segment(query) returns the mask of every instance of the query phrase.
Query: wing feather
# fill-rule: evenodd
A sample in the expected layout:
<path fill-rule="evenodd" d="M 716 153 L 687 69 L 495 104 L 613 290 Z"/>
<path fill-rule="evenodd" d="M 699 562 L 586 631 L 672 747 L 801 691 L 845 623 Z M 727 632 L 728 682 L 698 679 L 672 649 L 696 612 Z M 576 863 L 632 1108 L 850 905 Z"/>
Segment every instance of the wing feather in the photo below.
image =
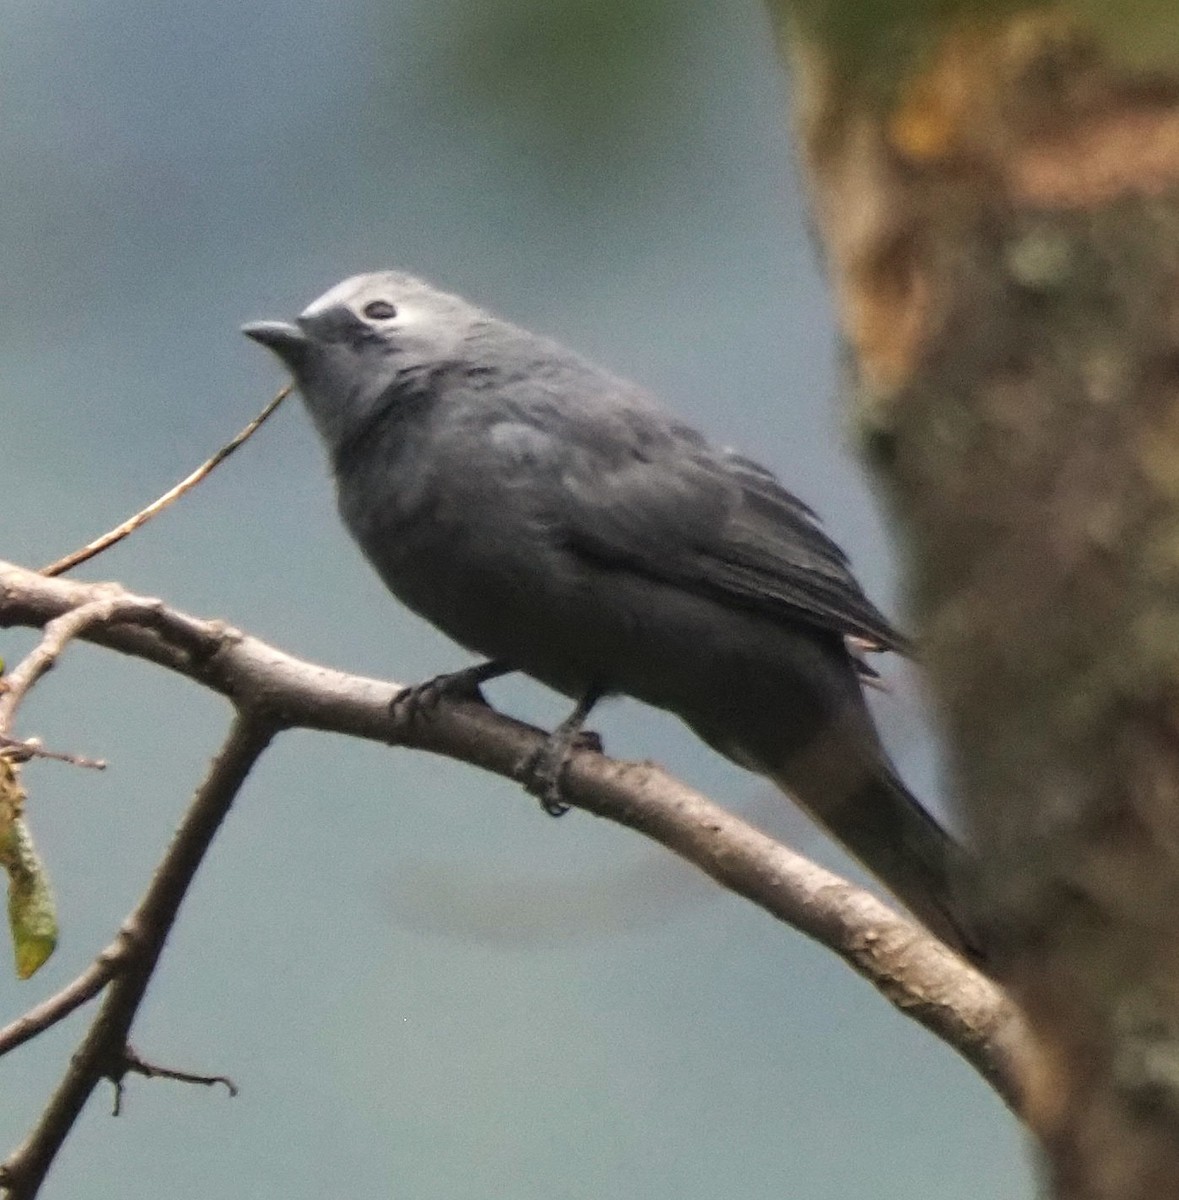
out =
<path fill-rule="evenodd" d="M 851 573 L 846 555 L 822 529 L 814 512 L 779 483 L 772 473 L 748 458 L 712 449 L 695 430 L 671 423 L 653 428 L 644 422 L 643 437 L 608 440 L 606 452 L 584 442 L 564 445 L 561 494 L 567 503 L 553 517 L 573 553 L 600 564 L 641 574 L 777 619 L 808 624 L 817 629 L 862 640 L 877 649 L 905 650 L 906 641 L 866 596 Z"/>

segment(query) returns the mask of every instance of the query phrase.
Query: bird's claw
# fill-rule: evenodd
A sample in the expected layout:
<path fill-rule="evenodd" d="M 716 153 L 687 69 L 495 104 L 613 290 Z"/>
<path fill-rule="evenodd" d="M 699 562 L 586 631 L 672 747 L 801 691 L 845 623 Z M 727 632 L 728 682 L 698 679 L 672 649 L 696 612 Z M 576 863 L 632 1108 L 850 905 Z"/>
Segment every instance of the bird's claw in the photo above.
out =
<path fill-rule="evenodd" d="M 552 817 L 560 817 L 569 811 L 570 805 L 562 799 L 562 775 L 573 753 L 584 750 L 595 753 L 603 753 L 603 743 L 600 735 L 592 731 L 578 730 L 571 736 L 566 736 L 566 731 L 559 728 L 548 736 L 539 748 L 525 756 L 516 769 L 516 776 L 527 791 L 538 798 L 544 811 Z"/>
<path fill-rule="evenodd" d="M 516 767 L 516 776 L 527 791 L 538 798 L 544 811 L 552 817 L 561 817 L 568 811 L 570 806 L 561 799 L 561 777 L 569 755 L 569 748 L 563 745 L 553 745 L 561 740 L 551 735 L 537 750 L 527 755 Z"/>
<path fill-rule="evenodd" d="M 570 747 L 571 751 L 584 751 L 599 754 L 605 754 L 603 738 L 597 732 L 590 730 L 583 730 L 578 732 Z"/>
<path fill-rule="evenodd" d="M 479 685 L 486 676 L 480 668 L 468 668 L 458 671 L 440 674 L 429 679 L 407 686 L 396 694 L 390 704 L 390 713 L 396 718 L 412 722 L 429 716 L 443 699 L 449 699 L 487 703 Z"/>

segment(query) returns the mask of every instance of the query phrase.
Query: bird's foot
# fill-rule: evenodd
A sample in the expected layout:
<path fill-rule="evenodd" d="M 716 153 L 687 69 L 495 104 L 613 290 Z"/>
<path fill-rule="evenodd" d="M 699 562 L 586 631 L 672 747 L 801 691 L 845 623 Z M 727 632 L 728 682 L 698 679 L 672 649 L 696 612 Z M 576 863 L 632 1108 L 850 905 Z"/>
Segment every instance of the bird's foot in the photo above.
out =
<path fill-rule="evenodd" d="M 516 777 L 529 792 L 538 798 L 544 811 L 550 816 L 557 817 L 564 815 L 571 807 L 562 799 L 562 774 L 572 754 L 580 749 L 600 753 L 603 749 L 602 738 L 596 733 L 584 730 L 582 726 L 600 695 L 597 691 L 591 691 L 580 701 L 571 714 L 552 731 L 538 749 L 526 756 L 516 768 Z"/>
<path fill-rule="evenodd" d="M 411 723 L 431 714 L 443 698 L 487 704 L 480 687 L 482 683 L 510 672 L 511 668 L 497 662 L 491 661 L 454 672 L 444 673 L 404 688 L 396 694 L 390 704 L 391 715 Z"/>

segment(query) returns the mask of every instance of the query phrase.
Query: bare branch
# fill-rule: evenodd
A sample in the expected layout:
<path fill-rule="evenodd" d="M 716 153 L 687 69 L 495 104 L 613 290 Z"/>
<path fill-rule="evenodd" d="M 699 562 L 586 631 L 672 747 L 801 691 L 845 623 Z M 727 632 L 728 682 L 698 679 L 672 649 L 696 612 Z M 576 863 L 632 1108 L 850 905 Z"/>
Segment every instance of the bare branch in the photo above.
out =
<path fill-rule="evenodd" d="M 239 1088 L 232 1079 L 224 1075 L 210 1075 L 189 1072 L 152 1063 L 144 1059 L 129 1043 L 123 1050 L 123 1072 L 137 1074 L 147 1078 L 158 1078 L 211 1087 L 217 1085 L 224 1086 L 230 1097 L 236 1097 L 239 1093 Z M 115 1082 L 116 1096 L 113 1115 L 120 1115 L 122 1098 L 124 1091 L 124 1077 L 120 1076 Z"/>
<path fill-rule="evenodd" d="M 117 939 L 99 955 L 89 967 L 64 988 L 0 1030 L 0 1057 L 63 1020 L 79 1007 L 98 995 L 129 961 L 129 942 L 121 932 Z"/>
<path fill-rule="evenodd" d="M 119 594 L 108 589 L 98 596 L 67 611 L 45 624 L 40 642 L 21 662 L 4 677 L 4 687 L 0 691 L 0 734 L 6 734 L 11 728 L 17 708 L 34 684 L 54 666 L 69 642 L 93 625 L 140 614 L 143 604 L 125 593 Z"/>
<path fill-rule="evenodd" d="M 0 1182 L 8 1200 L 29 1200 L 37 1194 L 51 1164 L 79 1116 L 89 1095 L 103 1078 L 119 1081 L 128 1069 L 128 1034 L 189 885 L 252 766 L 270 743 L 278 727 L 259 714 L 239 711 L 228 737 L 196 793 L 140 904 L 125 922 L 122 931 L 130 944 L 130 962 L 111 982 L 102 1005 L 82 1044 L 72 1057 L 65 1076 L 25 1142 L 0 1166 Z"/>
<path fill-rule="evenodd" d="M 0 682 L 0 751 L 12 761 L 23 761 L 36 757 L 52 759 L 91 769 L 105 769 L 106 761 L 43 748 L 39 738 L 22 739 L 11 736 L 10 731 L 19 706 L 34 685 L 54 667 L 68 644 L 90 626 L 145 616 L 143 603 L 124 593 L 104 589 L 102 593 L 53 619 L 44 626 L 43 635 L 37 646 L 11 671 Z M 148 601 L 148 607 L 154 607 L 155 602 Z"/>
<path fill-rule="evenodd" d="M 900 916 L 869 893 L 808 860 L 649 764 L 620 763 L 582 752 L 570 764 L 563 793 L 578 806 L 644 833 L 694 864 L 722 884 L 834 952 L 901 1011 L 961 1053 L 1013 1109 L 1020 1110 L 1020 1022 L 998 988 L 911 921 Z"/>
<path fill-rule="evenodd" d="M 193 488 L 252 435 L 270 416 L 291 391 L 291 384 L 283 387 L 256 417 L 228 443 L 181 481 L 139 512 L 116 527 L 77 550 L 42 568 L 41 575 L 56 576 L 92 558 L 123 539 L 157 515 L 182 495 Z"/>
<path fill-rule="evenodd" d="M 108 766 L 105 760 L 91 758 L 67 752 L 50 750 L 43 745 L 39 738 L 19 739 L 0 732 L 0 752 L 12 762 L 24 762 L 37 758 L 66 763 L 88 769 L 103 770 Z"/>
<path fill-rule="evenodd" d="M 565 796 L 575 805 L 636 829 L 669 847 L 725 885 L 834 951 L 900 1009 L 964 1055 L 1014 1107 L 1019 1104 L 1023 1041 L 1017 1018 L 1000 991 L 931 937 L 863 891 L 790 851 L 651 765 L 618 763 L 585 750 L 574 757 L 565 776 Z M 514 779 L 520 762 L 541 745 L 541 732 L 476 703 L 443 701 L 429 718 L 414 721 L 390 715 L 390 704 L 399 687 L 307 663 L 220 623 L 201 621 L 156 602 L 135 599 L 144 624 L 91 625 L 83 634 L 88 639 L 180 672 L 248 707 L 268 711 L 276 723 L 325 730 L 429 750 Z M 55 580 L 0 562 L 0 624 L 41 625 L 93 598 L 98 586 Z"/>

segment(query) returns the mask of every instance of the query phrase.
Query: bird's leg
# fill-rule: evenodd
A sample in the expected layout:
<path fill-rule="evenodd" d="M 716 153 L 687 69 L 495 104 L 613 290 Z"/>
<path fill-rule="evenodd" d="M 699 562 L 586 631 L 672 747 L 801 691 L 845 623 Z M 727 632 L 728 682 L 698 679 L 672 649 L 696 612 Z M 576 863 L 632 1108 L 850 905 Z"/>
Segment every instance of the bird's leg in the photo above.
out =
<path fill-rule="evenodd" d="M 498 660 L 490 661 L 450 673 L 444 673 L 404 688 L 395 695 L 389 707 L 393 715 L 411 722 L 428 713 L 444 698 L 473 701 L 486 702 L 479 686 L 483 683 L 513 672 L 514 668 Z"/>
<path fill-rule="evenodd" d="M 601 740 L 596 735 L 583 732 L 583 725 L 603 693 L 601 688 L 591 687 L 577 703 L 572 711 L 548 736 L 537 752 L 526 757 L 517 769 L 518 778 L 528 791 L 538 797 L 545 812 L 554 817 L 562 816 L 570 807 L 561 800 L 561 776 L 572 751 L 580 745 L 601 752 Z"/>

